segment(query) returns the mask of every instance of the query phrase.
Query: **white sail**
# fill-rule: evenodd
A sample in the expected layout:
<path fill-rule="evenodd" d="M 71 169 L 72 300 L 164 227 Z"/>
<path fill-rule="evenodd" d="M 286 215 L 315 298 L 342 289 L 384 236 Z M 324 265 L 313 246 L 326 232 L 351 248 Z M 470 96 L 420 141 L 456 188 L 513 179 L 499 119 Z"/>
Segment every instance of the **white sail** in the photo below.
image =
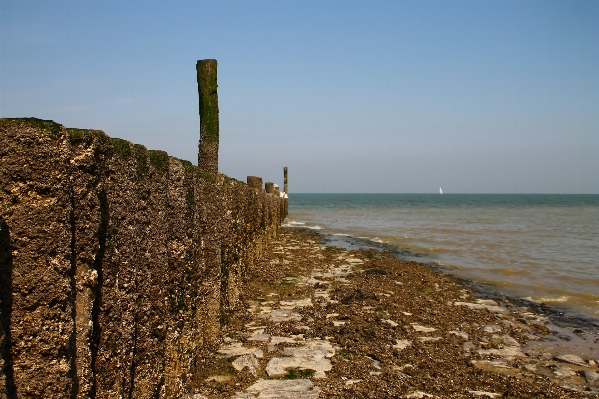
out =
<path fill-rule="evenodd" d="M 443 194 L 442 188 L 441 187 L 439 188 L 440 194 Z"/>

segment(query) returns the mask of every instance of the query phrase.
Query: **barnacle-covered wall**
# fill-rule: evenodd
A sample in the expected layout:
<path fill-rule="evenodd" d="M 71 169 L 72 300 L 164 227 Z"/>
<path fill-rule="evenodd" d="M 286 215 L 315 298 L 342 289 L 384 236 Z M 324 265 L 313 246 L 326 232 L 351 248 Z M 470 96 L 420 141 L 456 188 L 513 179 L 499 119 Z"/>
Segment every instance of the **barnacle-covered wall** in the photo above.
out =
<path fill-rule="evenodd" d="M 204 173 L 190 163 L 124 140 L 108 138 L 102 131 L 70 129 L 56 123 L 32 118 L 0 120 L 0 397 L 107 397 L 181 397 L 199 352 L 218 342 L 220 327 L 238 304 L 245 273 L 271 237 L 275 236 L 286 213 L 284 198 L 219 174 Z"/>

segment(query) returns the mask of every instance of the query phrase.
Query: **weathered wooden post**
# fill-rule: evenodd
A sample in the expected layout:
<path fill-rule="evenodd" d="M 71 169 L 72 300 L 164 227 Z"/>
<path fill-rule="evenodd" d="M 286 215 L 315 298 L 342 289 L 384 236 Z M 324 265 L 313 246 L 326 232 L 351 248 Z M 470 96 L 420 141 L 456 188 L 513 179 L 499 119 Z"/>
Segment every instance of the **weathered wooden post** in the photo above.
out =
<path fill-rule="evenodd" d="M 265 191 L 268 193 L 274 193 L 274 183 L 270 182 L 266 182 L 265 185 Z"/>
<path fill-rule="evenodd" d="M 199 99 L 200 133 L 198 160 L 198 166 L 202 171 L 216 174 L 218 170 L 219 125 L 219 116 L 217 86 L 217 61 L 213 59 L 198 60 L 196 65 Z"/>
<path fill-rule="evenodd" d="M 287 217 L 288 215 L 288 168 L 286 165 L 284 168 L 284 197 L 283 202 L 284 200 L 283 207 L 283 218 Z"/>
<path fill-rule="evenodd" d="M 262 188 L 262 177 L 252 176 L 247 176 L 247 184 L 251 187 L 261 190 Z"/>

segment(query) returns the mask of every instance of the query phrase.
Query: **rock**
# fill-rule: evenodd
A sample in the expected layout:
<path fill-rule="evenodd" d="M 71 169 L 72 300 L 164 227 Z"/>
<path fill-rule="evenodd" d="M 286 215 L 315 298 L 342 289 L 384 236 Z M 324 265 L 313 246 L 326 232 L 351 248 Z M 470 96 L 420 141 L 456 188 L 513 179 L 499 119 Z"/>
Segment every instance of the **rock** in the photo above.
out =
<path fill-rule="evenodd" d="M 264 398 L 295 399 L 317 399 L 319 395 L 317 390 L 308 390 L 312 385 L 311 381 L 306 379 L 286 380 L 269 380 L 261 379 L 248 388 L 243 393 L 239 393 L 232 397 L 235 399 Z"/>
<path fill-rule="evenodd" d="M 493 349 L 484 350 L 480 348 L 478 352 L 481 356 L 497 356 L 505 358 L 510 360 L 516 357 L 524 357 L 526 356 L 519 347 L 505 347 L 507 348 Z"/>
<path fill-rule="evenodd" d="M 532 373 L 536 373 L 537 371 L 537 365 L 535 364 L 526 364 L 525 366 L 524 364 L 524 369 L 529 372 Z"/>
<path fill-rule="evenodd" d="M 420 337 L 418 338 L 420 342 L 436 342 L 441 340 L 443 338 L 441 337 Z"/>
<path fill-rule="evenodd" d="M 273 358 L 267 363 L 266 372 L 270 377 L 277 376 L 282 376 L 286 374 L 288 369 L 293 368 L 310 369 L 315 371 L 314 378 L 322 378 L 326 377 L 326 371 L 332 370 L 332 363 L 328 358 L 334 356 L 335 350 L 329 342 L 324 340 L 308 341 L 304 346 L 283 349 L 286 357 L 281 357 Z"/>
<path fill-rule="evenodd" d="M 220 348 L 217 352 L 228 357 L 238 356 L 253 353 L 255 357 L 259 358 L 263 358 L 263 352 L 260 348 L 250 347 L 248 348 L 243 346 L 242 343 L 237 342 L 229 345 L 224 346 Z"/>
<path fill-rule="evenodd" d="M 293 308 L 300 307 L 309 307 L 313 306 L 311 299 L 312 298 L 304 298 L 304 299 L 280 301 L 280 305 L 283 307 L 289 307 Z"/>
<path fill-rule="evenodd" d="M 469 352 L 475 349 L 476 348 L 474 344 L 470 342 L 465 342 L 463 345 L 463 350 L 467 352 Z"/>
<path fill-rule="evenodd" d="M 504 335 L 503 337 L 502 335 L 502 341 L 505 345 L 514 347 L 518 347 L 520 346 L 519 342 L 512 337 L 508 335 Z"/>
<path fill-rule="evenodd" d="M 583 374 L 589 386 L 596 388 L 599 388 L 599 373 L 595 371 L 587 370 L 583 370 Z"/>
<path fill-rule="evenodd" d="M 467 391 L 471 394 L 475 396 L 485 396 L 491 398 L 499 397 L 502 395 L 498 393 L 487 392 L 483 391 Z"/>
<path fill-rule="evenodd" d="M 265 342 L 269 341 L 270 337 L 270 334 L 254 334 L 247 338 L 247 339 L 251 341 L 260 341 Z"/>
<path fill-rule="evenodd" d="M 275 357 L 269 361 L 266 368 L 266 372 L 269 377 L 275 377 L 287 375 L 287 369 L 309 369 L 315 371 L 314 378 L 326 378 L 326 372 L 332 370 L 332 364 L 329 359 L 321 358 L 284 357 Z"/>
<path fill-rule="evenodd" d="M 453 330 L 448 332 L 449 334 L 453 334 L 457 336 L 459 338 L 461 338 L 465 340 L 468 340 L 469 337 L 468 334 L 462 331 L 453 331 Z"/>
<path fill-rule="evenodd" d="M 483 310 L 485 309 L 492 313 L 507 313 L 507 309 L 504 308 L 499 306 L 488 305 L 477 303 L 473 303 L 456 301 L 455 303 L 454 301 L 454 306 L 466 306 L 472 309 L 479 310 Z"/>
<path fill-rule="evenodd" d="M 416 324 L 412 324 L 413 329 L 418 332 L 423 332 L 427 333 L 436 331 L 436 328 L 421 326 Z"/>
<path fill-rule="evenodd" d="M 247 354 L 241 356 L 232 362 L 232 366 L 238 371 L 241 371 L 247 367 L 252 375 L 256 375 L 259 367 L 259 362 L 253 354 Z"/>
<path fill-rule="evenodd" d="M 349 379 L 345 381 L 345 385 L 349 386 L 363 381 L 362 379 Z"/>
<path fill-rule="evenodd" d="M 484 326 L 483 331 L 487 333 L 497 333 L 502 331 L 502 330 L 501 326 L 494 324 L 488 324 Z"/>
<path fill-rule="evenodd" d="M 398 325 L 399 324 L 394 321 L 389 319 L 384 319 L 383 321 L 389 324 L 393 327 L 397 327 Z"/>
<path fill-rule="evenodd" d="M 269 313 L 260 315 L 257 317 L 264 318 L 270 318 L 273 322 L 296 321 L 300 321 L 303 317 L 297 313 L 292 311 L 293 308 L 282 308 L 280 309 L 276 309 Z"/>
<path fill-rule="evenodd" d="M 411 393 L 403 397 L 406 398 L 435 398 L 435 396 L 421 391 L 415 391 Z"/>
<path fill-rule="evenodd" d="M 393 345 L 393 349 L 398 350 L 402 350 L 411 345 L 412 344 L 411 341 L 404 339 L 400 340 L 396 339 L 396 345 Z"/>
<path fill-rule="evenodd" d="M 567 366 L 559 364 L 555 366 L 554 373 L 555 374 L 557 378 L 568 378 L 572 377 L 576 375 L 576 373 Z"/>
<path fill-rule="evenodd" d="M 555 359 L 564 362 L 574 364 L 580 366 L 587 366 L 587 364 L 581 357 L 574 355 L 568 354 L 564 354 L 566 355 L 561 355 L 555 356 Z"/>

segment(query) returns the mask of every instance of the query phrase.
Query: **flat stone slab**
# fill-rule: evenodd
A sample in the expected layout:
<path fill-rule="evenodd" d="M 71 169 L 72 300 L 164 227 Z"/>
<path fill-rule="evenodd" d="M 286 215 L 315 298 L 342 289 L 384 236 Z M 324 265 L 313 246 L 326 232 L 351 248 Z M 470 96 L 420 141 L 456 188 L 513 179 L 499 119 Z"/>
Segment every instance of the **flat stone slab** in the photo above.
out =
<path fill-rule="evenodd" d="M 257 317 L 263 318 L 267 318 L 274 322 L 295 321 L 299 321 L 303 318 L 299 313 L 293 312 L 293 308 L 283 308 L 279 309 L 276 309 L 269 313 L 260 315 Z"/>
<path fill-rule="evenodd" d="M 475 396 L 487 397 L 492 398 L 499 397 L 502 395 L 498 393 L 497 393 L 482 391 L 469 391 L 469 393 Z"/>
<path fill-rule="evenodd" d="M 527 357 L 519 347 L 510 347 L 512 346 L 504 348 L 496 349 L 491 349 L 485 350 L 481 349 L 477 352 L 483 356 L 497 356 L 502 357 L 508 359 L 512 359 L 516 357 Z"/>
<path fill-rule="evenodd" d="M 587 366 L 587 363 L 580 357 L 576 355 L 566 354 L 565 355 L 561 355 L 555 356 L 555 359 L 564 362 L 574 364 L 580 366 Z"/>
<path fill-rule="evenodd" d="M 467 333 L 462 331 L 457 331 L 453 330 L 448 332 L 449 334 L 453 334 L 454 335 L 465 340 L 468 340 L 469 337 Z"/>
<path fill-rule="evenodd" d="M 494 324 L 488 324 L 484 326 L 483 331 L 487 333 L 497 333 L 502 331 L 502 327 L 498 325 Z"/>
<path fill-rule="evenodd" d="M 587 383 L 592 387 L 599 388 L 599 373 L 594 371 L 589 370 L 585 370 L 584 369 L 583 374 L 586 379 Z"/>
<path fill-rule="evenodd" d="M 269 361 L 265 370 L 268 376 L 272 377 L 283 376 L 287 374 L 287 369 L 310 369 L 315 371 L 314 378 L 326 378 L 326 372 L 332 370 L 332 364 L 330 359 L 322 358 L 283 357 L 276 357 L 278 358 L 273 358 Z"/>
<path fill-rule="evenodd" d="M 253 347 L 244 347 L 242 343 L 236 342 L 237 343 L 232 343 L 228 345 L 221 347 L 217 352 L 227 357 L 239 356 L 247 354 L 252 354 L 258 358 L 263 358 L 263 352 L 261 349 Z"/>
<path fill-rule="evenodd" d="M 284 300 L 280 301 L 280 305 L 284 307 L 289 307 L 293 308 L 300 307 L 309 307 L 313 306 L 311 299 L 312 298 L 303 298 L 305 299 L 291 300 Z"/>
<path fill-rule="evenodd" d="M 261 379 L 241 393 L 237 393 L 233 398 L 238 399 L 269 398 L 292 399 L 315 399 L 319 397 L 318 391 L 310 390 L 312 383 L 309 379 L 285 380 L 269 380 Z"/>
<path fill-rule="evenodd" d="M 480 303 L 473 303 L 456 301 L 455 303 L 454 301 L 454 306 L 466 306 L 472 309 L 480 310 L 484 310 L 485 309 L 492 313 L 507 313 L 507 309 L 504 308 L 499 306 L 482 304 Z"/>
<path fill-rule="evenodd" d="M 326 371 L 332 370 L 332 363 L 328 358 L 334 356 L 335 350 L 329 342 L 325 340 L 309 341 L 299 347 L 286 347 L 283 352 L 287 356 L 273 358 L 269 361 L 266 368 L 266 372 L 268 376 L 282 376 L 286 374 L 288 369 L 298 368 L 301 369 L 311 369 L 315 371 L 314 378 L 326 378 Z"/>
<path fill-rule="evenodd" d="M 335 355 L 335 350 L 331 344 L 331 343 L 325 340 L 315 340 L 306 342 L 303 346 L 297 347 L 288 347 L 284 349 L 284 353 L 289 356 L 299 357 L 314 358 L 329 358 Z"/>
<path fill-rule="evenodd" d="M 408 340 L 404 339 L 398 340 L 400 339 L 396 339 L 396 343 L 397 344 L 393 345 L 393 349 L 398 350 L 402 350 L 408 347 L 408 346 L 412 345 L 412 342 Z"/>
<path fill-rule="evenodd" d="M 412 324 L 413 329 L 418 332 L 422 332 L 426 333 L 433 332 L 437 330 L 436 328 L 421 326 L 416 324 Z"/>
<path fill-rule="evenodd" d="M 255 375 L 260 366 L 258 361 L 256 357 L 252 354 L 246 354 L 239 357 L 232 362 L 232 366 L 238 371 L 241 371 L 247 367 L 252 374 Z"/>

